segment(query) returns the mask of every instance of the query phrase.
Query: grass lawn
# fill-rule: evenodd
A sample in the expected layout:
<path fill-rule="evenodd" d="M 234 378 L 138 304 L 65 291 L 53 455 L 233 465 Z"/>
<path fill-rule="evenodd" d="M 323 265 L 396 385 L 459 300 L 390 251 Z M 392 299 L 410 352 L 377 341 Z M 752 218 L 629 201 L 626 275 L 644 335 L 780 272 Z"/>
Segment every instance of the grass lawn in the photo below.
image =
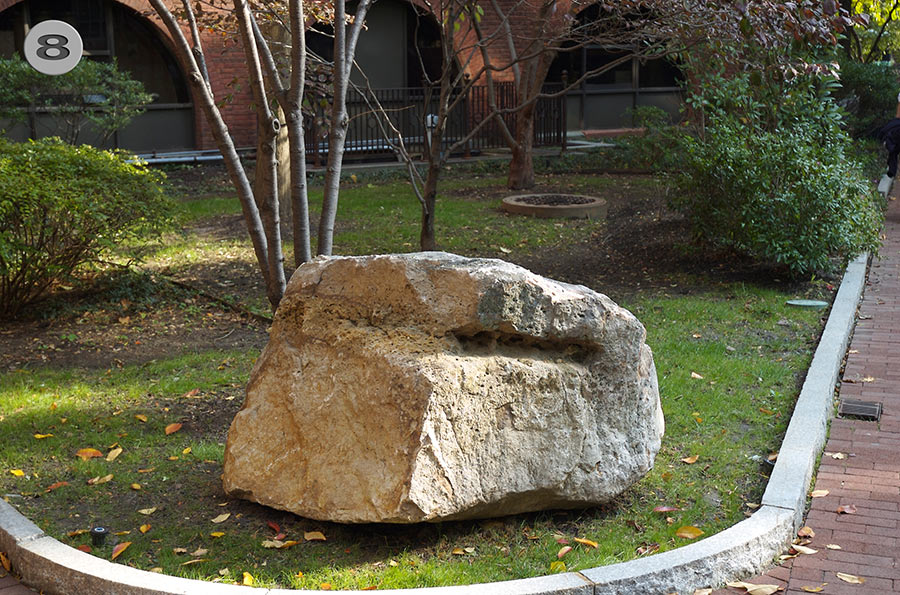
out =
<path fill-rule="evenodd" d="M 223 314 L 219 305 L 191 295 L 192 308 L 181 308 L 187 295 L 153 289 L 165 284 L 158 279 L 129 301 L 127 317 L 152 321 L 163 311 L 185 317 L 163 348 L 141 352 L 141 332 L 133 332 L 116 365 L 85 365 L 61 352 L 79 342 L 56 340 L 47 361 L 29 355 L 0 373 L 0 493 L 50 534 L 75 547 L 88 547 L 90 527 L 101 523 L 113 532 L 106 545 L 92 548 L 92 554 L 110 559 L 115 544 L 131 544 L 117 555 L 116 562 L 175 575 L 227 582 L 312 589 L 393 588 L 489 582 L 594 567 L 678 547 L 691 541 L 675 534 L 686 525 L 711 535 L 745 518 L 759 501 L 822 325 L 822 311 L 790 308 L 784 301 L 797 297 L 830 297 L 826 283 L 789 284 L 739 270 L 714 255 L 698 255 L 681 243 L 652 248 L 663 259 L 687 256 L 705 264 L 673 271 L 669 260 L 638 259 L 627 276 L 611 247 L 608 268 L 600 242 L 641 221 L 659 231 L 652 238 L 682 238 L 664 211 L 665 182 L 652 177 L 545 176 L 540 185 L 571 193 L 603 193 L 612 203 L 608 222 L 542 220 L 507 216 L 497 208 L 504 193 L 500 177 L 454 176 L 443 186 L 438 208 L 438 241 L 444 249 L 469 255 L 496 256 L 528 265 L 537 272 L 588 285 L 617 299 L 644 323 L 655 357 L 667 431 L 653 471 L 614 502 L 590 510 L 542 512 L 481 521 L 404 526 L 348 526 L 314 521 L 224 496 L 220 480 L 224 443 L 229 422 L 241 404 L 243 386 L 266 335 L 258 326 L 256 345 L 220 349 L 214 341 L 200 341 L 197 329 Z M 191 282 L 219 296 L 265 311 L 244 231 L 234 223 L 238 208 L 236 199 L 208 194 L 180 201 L 182 230 L 147 248 L 147 269 Z M 405 183 L 368 181 L 362 173 L 342 194 L 335 245 L 340 254 L 414 250 L 418 228 L 418 206 Z M 82 327 L 124 324 L 116 303 L 99 296 L 79 309 L 55 311 L 50 332 L 65 337 L 80 319 Z M 102 357 L 104 342 L 98 338 L 91 353 Z M 289 547 L 265 547 L 276 537 Z M 26 324 L 8 330 L 23 335 L 30 327 Z"/>

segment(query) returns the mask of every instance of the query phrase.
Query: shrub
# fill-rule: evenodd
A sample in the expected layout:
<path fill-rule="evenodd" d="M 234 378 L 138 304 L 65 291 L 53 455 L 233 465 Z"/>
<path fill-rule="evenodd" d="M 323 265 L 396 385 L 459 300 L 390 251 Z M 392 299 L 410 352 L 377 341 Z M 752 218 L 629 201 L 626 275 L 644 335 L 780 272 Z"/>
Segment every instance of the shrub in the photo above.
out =
<path fill-rule="evenodd" d="M 169 214 L 169 202 L 161 188 L 162 174 L 137 163 L 128 163 L 126 154 L 103 151 L 87 146 L 73 147 L 53 138 L 17 144 L 0 138 L 0 316 L 13 316 L 46 294 L 54 284 L 70 276 L 79 265 L 98 261 L 104 251 L 118 245 L 124 240 L 157 230 Z"/>
<path fill-rule="evenodd" d="M 841 88 L 835 91 L 835 97 L 847 111 L 846 122 L 850 133 L 856 137 L 872 136 L 878 129 L 895 116 L 897 103 L 897 95 L 900 90 L 897 80 L 897 73 L 894 66 L 886 62 L 864 63 L 847 60 L 841 64 L 840 78 Z"/>
<path fill-rule="evenodd" d="M 845 150 L 846 138 L 835 132 L 823 140 L 821 130 L 813 126 L 794 125 L 770 131 L 749 127 L 737 117 L 723 116 L 708 124 L 704 141 L 685 138 L 685 163 L 674 205 L 687 214 L 698 237 L 713 244 L 730 247 L 757 260 L 784 265 L 796 276 L 831 270 L 834 256 L 843 261 L 862 251 L 877 248 L 882 213 L 871 188 L 855 162 Z"/>
<path fill-rule="evenodd" d="M 656 106 L 640 106 L 630 110 L 636 127 L 643 129 L 643 133 L 623 137 L 615 142 L 622 150 L 618 158 L 631 169 L 648 169 L 652 171 L 667 171 L 681 168 L 681 153 L 680 140 L 683 134 L 680 128 L 672 123 L 671 115 Z"/>

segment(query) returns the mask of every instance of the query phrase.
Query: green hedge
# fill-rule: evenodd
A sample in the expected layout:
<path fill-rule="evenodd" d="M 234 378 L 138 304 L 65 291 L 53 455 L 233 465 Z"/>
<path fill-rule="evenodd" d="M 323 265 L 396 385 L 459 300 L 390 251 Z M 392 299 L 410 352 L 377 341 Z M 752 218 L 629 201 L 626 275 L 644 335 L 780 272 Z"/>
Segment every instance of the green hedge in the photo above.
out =
<path fill-rule="evenodd" d="M 54 138 L 17 144 L 0 138 L 0 316 L 14 316 L 43 296 L 57 283 L 71 275 L 78 266 L 98 260 L 104 251 L 117 245 L 125 239 L 156 231 L 168 216 L 170 204 L 162 189 L 162 174 L 137 163 L 128 163 L 126 154 L 103 151 L 87 146 L 72 146 Z"/>

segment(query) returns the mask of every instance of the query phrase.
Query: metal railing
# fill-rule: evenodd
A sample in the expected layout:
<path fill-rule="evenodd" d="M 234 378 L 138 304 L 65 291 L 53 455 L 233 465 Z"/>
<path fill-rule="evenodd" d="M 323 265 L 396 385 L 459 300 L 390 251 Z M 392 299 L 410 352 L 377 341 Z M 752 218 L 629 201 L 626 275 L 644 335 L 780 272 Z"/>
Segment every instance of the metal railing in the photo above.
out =
<path fill-rule="evenodd" d="M 379 118 L 389 117 L 392 124 L 399 132 L 409 153 L 414 156 L 425 153 L 428 133 L 425 127 L 426 115 L 436 112 L 436 92 L 430 97 L 424 87 L 407 87 L 363 91 L 370 94 L 368 102 L 361 91 L 350 89 L 348 97 L 348 111 L 350 120 L 345 149 L 345 158 L 384 158 L 394 155 L 392 145 L 397 139 L 386 140 Z M 469 132 L 491 114 L 487 86 L 472 86 L 466 92 L 466 96 L 449 115 L 444 136 L 444 146 L 449 147 L 467 136 Z M 535 107 L 534 146 L 560 146 L 566 141 L 566 106 L 565 95 L 557 97 L 538 99 Z M 491 121 L 480 128 L 458 151 L 462 154 L 470 154 L 489 149 L 506 148 L 507 144 L 497 122 Z M 317 127 L 313 119 L 308 119 L 305 127 L 307 159 L 316 164 L 324 163 L 327 156 L 327 130 Z M 498 109 L 512 109 L 518 106 L 513 83 L 499 83 L 495 85 Z M 506 113 L 501 116 L 509 127 L 514 130 L 516 113 Z M 561 83 L 546 85 L 543 92 L 550 93 L 561 91 Z M 383 110 L 383 116 L 372 112 L 373 97 Z"/>

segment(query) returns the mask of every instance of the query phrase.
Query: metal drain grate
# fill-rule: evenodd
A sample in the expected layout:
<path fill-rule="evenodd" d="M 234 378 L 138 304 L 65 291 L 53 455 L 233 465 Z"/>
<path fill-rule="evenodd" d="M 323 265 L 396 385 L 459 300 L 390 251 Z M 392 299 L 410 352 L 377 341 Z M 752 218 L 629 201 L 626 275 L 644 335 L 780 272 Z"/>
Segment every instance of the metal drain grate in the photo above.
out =
<path fill-rule="evenodd" d="M 838 414 L 842 417 L 854 417 L 871 421 L 878 421 L 882 413 L 882 402 L 865 401 L 852 399 L 842 399 L 839 405 Z"/>

